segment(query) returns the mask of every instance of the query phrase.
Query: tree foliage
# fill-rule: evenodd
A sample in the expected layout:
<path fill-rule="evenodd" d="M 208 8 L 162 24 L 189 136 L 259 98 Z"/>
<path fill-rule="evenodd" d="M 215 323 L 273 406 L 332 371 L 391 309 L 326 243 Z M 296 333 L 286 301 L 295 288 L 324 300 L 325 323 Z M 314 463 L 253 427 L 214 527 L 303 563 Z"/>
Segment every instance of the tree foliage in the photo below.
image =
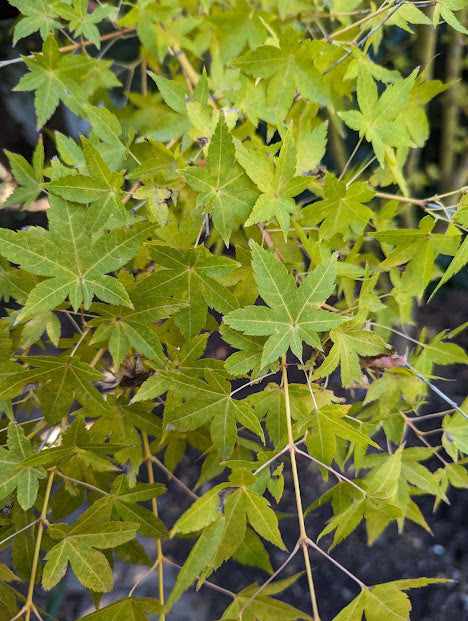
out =
<path fill-rule="evenodd" d="M 0 402 L 3 445 L 0 449 L 0 546 L 11 549 L 11 568 L 0 564 L 0 619 L 40 617 L 38 591 L 55 589 L 69 569 L 93 597 L 97 610 L 82 618 L 92 620 L 170 618 L 171 608 L 189 586 L 213 588 L 229 596 L 223 620 L 319 619 L 321 592 L 315 601 L 309 552 L 331 559 L 320 543 L 323 536 L 338 546 L 364 521 L 370 545 L 392 523 L 402 530 L 408 520 L 430 529 L 415 499 L 423 494 L 445 503 L 450 486 L 467 488 L 468 404 L 449 401 L 436 442 L 427 441 L 417 418 L 430 395 L 435 365 L 468 364 L 466 352 L 451 341 L 459 331 L 413 334 L 406 353 L 393 350 L 391 337 L 412 321 L 413 308 L 464 268 L 467 259 L 465 187 L 450 187 L 442 197 L 414 198 L 430 182 L 420 170 L 417 184 L 411 175 L 430 134 L 429 101 L 455 84 L 432 79 L 430 66 L 413 68 L 410 58 L 389 54 L 385 39 L 401 31 L 414 44 L 414 27 L 427 34 L 446 27 L 454 42 L 465 31 L 465 0 L 438 0 L 428 12 L 416 2 L 386 2 L 377 10 L 372 3 L 234 0 L 94 2 L 86 0 L 9 0 L 20 12 L 13 31 L 14 44 L 34 34 L 41 50 L 20 58 L 25 70 L 15 89 L 33 97 L 38 129 L 42 131 L 30 164 L 22 155 L 6 152 L 17 186 L 4 205 L 29 207 L 41 194 L 48 198 L 47 228 L 0 229 L 0 294 L 5 304 L 0 323 Z M 411 604 L 405 591 L 444 580 L 428 577 L 368 585 L 346 570 L 360 590 L 334 621 L 409 619 Z M 114 558 L 151 567 L 159 583 L 159 597 L 140 597 L 137 584 L 128 597 L 101 607 L 101 595 L 112 590 Z M 165 541 L 191 537 L 193 542 L 172 591 L 164 593 Z M 234 593 L 216 583 L 216 572 L 225 562 L 257 567 L 264 577 Z M 298 461 L 315 464 L 330 487 L 307 508 L 302 506 Z M 154 481 L 156 472 L 178 486 L 193 502 L 173 523 L 158 507 L 157 498 L 174 490 Z M 297 544 L 286 552 L 282 517 L 284 484 L 294 487 L 298 523 Z M 88 131 L 78 141 L 49 127 L 59 105 L 86 121 Z M 280 594 L 297 579 L 311 591 L 311 606 L 302 611 L 282 601 Z M 308 533 L 308 514 L 327 503 L 332 514 L 315 542 Z M 298 554 L 304 554 L 305 573 L 285 578 L 280 571 Z M 123 65 L 116 50 L 124 38 L 133 37 L 135 60 Z M 199 480 L 193 490 L 180 480 L 185 468 L 197 469 Z M 158 542 L 154 565 L 140 542 L 141 536 Z M 118 67 L 137 73 L 138 80 L 123 79 Z M 277 568 L 270 555 L 275 548 L 285 561 Z"/>

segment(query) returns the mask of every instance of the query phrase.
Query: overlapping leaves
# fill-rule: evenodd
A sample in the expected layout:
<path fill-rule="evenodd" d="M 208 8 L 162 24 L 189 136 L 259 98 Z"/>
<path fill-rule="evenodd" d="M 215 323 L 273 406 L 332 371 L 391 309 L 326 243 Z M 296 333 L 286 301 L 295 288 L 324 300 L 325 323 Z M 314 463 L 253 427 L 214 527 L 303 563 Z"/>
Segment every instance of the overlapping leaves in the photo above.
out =
<path fill-rule="evenodd" d="M 252 263 L 259 294 L 269 306 L 248 306 L 229 313 L 224 319 L 227 325 L 248 335 L 270 335 L 264 346 L 261 365 L 263 367 L 285 354 L 289 348 L 301 361 L 303 353 L 303 341 L 318 349 L 322 349 L 318 334 L 341 324 L 347 319 L 318 307 L 330 296 L 334 289 L 336 272 L 336 257 L 332 257 L 319 265 L 315 271 L 308 274 L 301 286 L 297 288 L 294 278 L 274 256 L 253 242 L 251 246 L 253 260 Z"/>

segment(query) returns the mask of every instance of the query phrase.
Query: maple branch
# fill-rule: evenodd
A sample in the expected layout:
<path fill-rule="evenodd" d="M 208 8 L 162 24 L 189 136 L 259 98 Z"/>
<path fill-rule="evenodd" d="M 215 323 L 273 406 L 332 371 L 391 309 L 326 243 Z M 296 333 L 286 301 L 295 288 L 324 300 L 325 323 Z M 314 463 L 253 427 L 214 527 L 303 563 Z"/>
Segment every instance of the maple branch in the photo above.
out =
<path fill-rule="evenodd" d="M 162 470 L 163 470 L 168 477 L 169 480 L 173 479 L 181 488 L 185 490 L 187 494 L 191 496 L 195 501 L 200 497 L 187 486 L 168 469 L 157 457 L 153 455 L 151 460 Z"/>
<path fill-rule="evenodd" d="M 34 608 L 33 597 L 34 588 L 39 560 L 39 556 L 41 545 L 44 528 L 46 521 L 47 512 L 50 495 L 54 477 L 56 471 L 55 467 L 49 470 L 48 478 L 41 513 L 39 519 L 37 520 L 38 526 L 38 531 L 34 553 L 29 586 L 26 601 L 22 611 L 26 613 L 25 617 L 25 621 L 29 621 L 32 609 Z"/>
<path fill-rule="evenodd" d="M 368 34 L 359 40 L 355 45 L 356 47 L 360 47 L 366 43 L 368 39 L 384 25 L 393 15 L 405 2 L 407 0 L 395 0 L 392 4 L 394 7 L 391 12 L 387 15 L 374 27 L 370 30 Z M 324 73 L 324 75 L 328 73 L 341 63 L 344 60 L 350 56 L 353 50 L 348 50 L 345 54 L 327 69 Z"/>
<path fill-rule="evenodd" d="M 257 379 L 252 380 L 235 389 L 230 393 L 230 397 L 244 389 L 259 382 L 272 375 L 276 375 L 278 371 L 273 371 L 275 372 L 270 372 L 262 376 Z"/>
<path fill-rule="evenodd" d="M 468 414 L 463 411 L 455 402 L 416 370 L 411 364 L 407 362 L 405 366 L 414 372 L 416 376 L 424 382 L 428 387 L 445 401 L 456 410 L 460 413 L 468 420 Z"/>
<path fill-rule="evenodd" d="M 344 573 L 359 585 L 363 590 L 368 587 L 361 580 L 332 557 L 328 553 L 322 549 L 314 542 L 309 538 L 306 541 L 307 545 L 311 546 L 315 550 L 324 556 Z"/>
<path fill-rule="evenodd" d="M 234 599 L 236 598 L 236 594 L 229 590 L 219 586 L 212 582 L 205 579 L 202 586 L 206 586 L 212 589 L 229 596 Z M 181 571 L 182 566 L 172 561 L 166 557 L 164 557 L 163 562 L 168 564 Z"/>
<path fill-rule="evenodd" d="M 105 35 L 101 36 L 99 40 L 102 42 L 131 33 L 136 32 L 137 26 L 133 26 L 123 29 L 114 31 Z M 59 52 L 65 52 L 74 51 L 78 49 L 87 47 L 95 44 L 87 39 L 86 41 L 81 42 L 65 46 L 59 48 Z M 0 61 L 0 68 L 5 66 L 24 62 L 24 58 L 31 59 L 35 57 L 32 53 L 31 55 L 18 57 L 17 58 L 4 61 Z M 37 52 L 36 54 L 42 55 L 42 52 Z"/>
<path fill-rule="evenodd" d="M 289 563 L 296 554 L 301 546 L 301 539 L 299 539 L 296 544 L 294 548 L 280 567 L 264 582 L 243 606 L 240 610 L 238 614 L 239 619 L 242 619 L 242 615 L 244 611 L 257 596 L 278 576 Z M 316 621 L 320 621 L 318 616 Z"/>
<path fill-rule="evenodd" d="M 307 539 L 307 535 L 305 527 L 304 517 L 296 459 L 296 448 L 294 444 L 294 439 L 292 431 L 292 419 L 290 405 L 288 377 L 287 373 L 286 354 L 282 355 L 282 368 L 283 386 L 285 405 L 288 439 L 292 473 L 295 493 L 297 512 L 300 534 L 298 543 L 301 545 L 303 552 L 309 586 L 309 591 L 313 613 L 314 621 L 320 620 L 311 570 L 307 547 L 303 545 Z"/>
<path fill-rule="evenodd" d="M 333 467 L 328 466 L 316 458 L 305 452 L 297 448 L 297 445 L 295 448 L 295 452 L 305 457 L 331 472 L 339 479 L 351 485 L 361 492 L 365 497 L 368 494 L 359 486 L 351 480 L 337 471 L 332 468 Z"/>
<path fill-rule="evenodd" d="M 286 452 L 291 450 L 291 446 L 288 444 L 280 451 L 271 458 L 264 463 L 257 469 L 252 473 L 256 475 L 282 455 Z"/>
<path fill-rule="evenodd" d="M 428 447 L 434 450 L 434 454 L 445 466 L 449 465 L 447 461 L 440 455 L 439 456 L 438 450 L 442 447 L 435 447 L 430 444 L 426 439 L 422 433 L 414 424 L 409 417 L 408 417 L 401 411 L 399 412 L 403 419 L 405 424 L 413 431 L 420 441 Z"/>
<path fill-rule="evenodd" d="M 163 556 L 161 540 L 159 537 L 156 541 L 158 566 L 158 576 L 159 598 L 161 606 L 164 606 L 164 581 Z M 142 432 L 142 437 L 144 449 L 144 460 L 146 465 L 149 483 L 154 485 L 153 459 L 148 439 L 148 436 L 146 432 Z M 154 496 L 151 500 L 153 514 L 156 518 L 160 517 L 158 515 L 157 501 Z M 161 612 L 160 621 L 165 621 L 165 614 Z"/>
<path fill-rule="evenodd" d="M 59 476 L 63 479 L 69 481 L 87 488 L 91 490 L 99 493 L 103 495 L 110 495 L 105 491 L 93 485 L 83 481 L 68 476 L 57 470 L 56 473 Z"/>
<path fill-rule="evenodd" d="M 37 519 L 32 522 L 26 526 L 17 531 L 0 541 L 0 546 L 1 546 L 5 543 L 19 534 L 27 530 L 38 523 L 38 519 Z"/>
<path fill-rule="evenodd" d="M 376 11 L 349 25 L 323 38 L 328 41 L 330 41 L 334 38 L 338 37 L 345 33 L 366 22 L 373 19 L 379 15 L 385 12 L 391 8 L 393 4 L 389 4 L 389 5 L 382 7 Z"/>

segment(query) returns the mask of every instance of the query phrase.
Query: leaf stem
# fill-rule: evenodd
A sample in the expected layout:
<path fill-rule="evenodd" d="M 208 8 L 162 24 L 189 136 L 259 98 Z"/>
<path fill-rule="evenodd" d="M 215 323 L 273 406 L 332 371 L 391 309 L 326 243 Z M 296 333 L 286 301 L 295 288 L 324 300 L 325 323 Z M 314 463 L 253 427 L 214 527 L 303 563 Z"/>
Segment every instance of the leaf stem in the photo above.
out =
<path fill-rule="evenodd" d="M 0 541 L 0 546 L 1 546 L 5 543 L 19 534 L 27 530 L 38 523 L 38 520 L 35 520 L 29 524 L 18 531 L 17 531 Z"/>
<path fill-rule="evenodd" d="M 296 503 L 299 527 L 300 532 L 299 543 L 303 550 L 308 582 L 314 621 L 320 621 L 312 575 L 308 555 L 308 551 L 304 545 L 307 539 L 307 535 L 305 527 L 303 510 L 296 459 L 296 451 L 292 429 L 292 422 L 289 393 L 289 388 L 287 372 L 286 355 L 282 355 L 282 372 L 287 428 L 291 466 L 294 485 Z"/>
<path fill-rule="evenodd" d="M 354 581 L 363 589 L 368 587 L 361 580 L 332 557 L 309 538 L 308 538 L 306 543 L 329 560 L 332 563 L 336 566 L 344 573 L 347 575 Z"/>
<path fill-rule="evenodd" d="M 159 459 L 152 455 L 152 460 L 167 476 L 169 480 L 173 479 L 181 488 L 185 490 L 187 494 L 191 496 L 195 501 L 200 497 L 195 493 L 178 478 L 162 463 Z"/>
<path fill-rule="evenodd" d="M 257 590 L 247 601 L 242 607 L 238 615 L 239 619 L 242 619 L 242 615 L 244 611 L 257 596 L 276 578 L 289 563 L 296 554 L 301 546 L 301 540 L 299 539 L 296 544 L 294 548 L 283 563 Z M 320 621 L 319 617 L 317 617 L 317 621 Z"/>
<path fill-rule="evenodd" d="M 367 496 L 366 492 L 360 487 L 351 480 L 337 471 L 323 463 L 319 460 L 307 453 L 301 450 L 296 447 L 295 449 L 296 453 L 297 453 L 316 463 L 322 467 L 333 473 L 337 478 L 351 485 L 361 492 L 365 496 Z"/>
<path fill-rule="evenodd" d="M 41 513 L 38 521 L 38 530 L 32 565 L 30 580 L 26 601 L 23 609 L 26 613 L 25 617 L 25 621 L 29 621 L 31 612 L 34 606 L 33 603 L 33 595 L 36 576 L 43 533 L 46 522 L 46 517 L 51 490 L 56 469 L 52 467 L 49 471 L 47 482 Z"/>
<path fill-rule="evenodd" d="M 156 539 L 158 567 L 158 576 L 159 598 L 161 606 L 164 606 L 164 581 L 163 556 L 161 540 Z M 148 436 L 146 432 L 142 432 L 142 437 L 144 449 L 144 462 L 145 460 L 148 475 L 148 479 L 151 484 L 154 484 L 153 457 L 148 440 Z M 153 514 L 158 517 L 157 499 L 154 496 L 151 500 Z M 160 621 L 165 621 L 165 615 L 163 612 L 160 616 Z"/>

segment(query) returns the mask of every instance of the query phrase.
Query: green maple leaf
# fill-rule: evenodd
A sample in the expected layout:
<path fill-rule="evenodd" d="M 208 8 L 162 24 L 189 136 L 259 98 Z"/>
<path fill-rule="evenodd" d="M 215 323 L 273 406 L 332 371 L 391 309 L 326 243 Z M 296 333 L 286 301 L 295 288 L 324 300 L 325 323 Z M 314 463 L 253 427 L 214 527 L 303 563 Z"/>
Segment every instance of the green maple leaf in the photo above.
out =
<path fill-rule="evenodd" d="M 25 436 L 22 428 L 11 422 L 8 427 L 8 442 L 7 440 L 8 451 L 0 446 L 0 501 L 5 498 L 16 489 L 18 502 L 24 511 L 30 509 L 35 502 L 39 487 L 38 480 L 45 478 L 46 472 L 42 466 L 36 466 L 24 468 L 17 468 L 18 464 L 28 457 L 34 454 L 30 442 Z"/>
<path fill-rule="evenodd" d="M 247 44 L 252 49 L 256 48 L 264 42 L 265 36 L 265 28 L 262 19 L 267 21 L 272 18 L 268 13 L 260 10 L 251 11 L 250 6 L 246 0 L 237 0 L 233 5 L 232 10 L 217 13 L 213 12 L 209 17 L 209 21 L 220 31 L 218 36 L 220 57 L 223 63 L 239 55 Z"/>
<path fill-rule="evenodd" d="M 10 374 L 0 382 L 0 399 L 7 399 L 12 398 L 21 393 L 26 384 L 38 382 L 40 386 L 39 392 L 41 404 L 46 420 L 52 424 L 56 422 L 67 413 L 75 397 L 84 406 L 90 408 L 95 414 L 108 415 L 113 412 L 112 407 L 106 402 L 98 391 L 91 383 L 103 378 L 101 374 L 87 364 L 67 355 L 59 356 L 36 356 L 28 358 L 28 364 L 35 368 Z"/>
<path fill-rule="evenodd" d="M 22 321 L 42 311 L 55 308 L 69 296 L 72 307 L 77 310 L 82 303 L 89 309 L 94 296 L 112 304 L 132 306 L 124 286 L 115 278 L 107 274 L 125 265 L 139 250 L 143 241 L 148 237 L 154 226 L 148 223 L 138 224 L 129 230 L 119 229 L 101 235 L 95 242 L 91 241 L 87 230 L 87 214 L 85 208 L 56 198 L 51 200 L 51 206 L 48 212 L 49 224 L 49 231 L 37 227 L 15 233 L 4 229 L 0 231 L 1 248 L 0 253 L 9 260 L 19 264 L 31 273 L 48 277 L 32 289 L 16 321 Z"/>
<path fill-rule="evenodd" d="M 389 621 L 402 621 L 409 620 L 409 616 L 411 611 L 411 603 L 404 591 L 409 589 L 422 587 L 436 583 L 446 582 L 449 580 L 433 578 L 418 578 L 414 579 L 399 580 L 370 587 L 365 587 L 358 596 L 335 617 L 332 621 L 361 621 L 364 614 L 366 621 L 381 621 L 385 619 Z"/>
<path fill-rule="evenodd" d="M 85 79 L 89 64 L 85 57 L 81 55 L 61 54 L 57 42 L 52 34 L 49 34 L 43 45 L 42 53 L 34 53 L 32 58 L 24 57 L 24 62 L 31 71 L 22 78 L 14 90 L 23 91 L 35 90 L 35 105 L 38 127 L 42 127 L 52 115 L 56 109 L 60 100 L 76 113 L 79 113 L 79 103 L 84 100 L 83 91 L 80 86 L 80 81 Z"/>
<path fill-rule="evenodd" d="M 228 621 L 239 618 L 240 611 L 243 610 L 242 619 L 246 621 L 297 621 L 301 620 L 312 621 L 312 617 L 304 612 L 271 596 L 281 592 L 296 581 L 302 575 L 299 573 L 285 579 L 273 582 L 267 586 L 257 595 L 253 601 L 250 601 L 258 589 L 258 584 L 255 583 L 250 585 L 238 593 L 235 599 L 225 611 L 222 618 Z M 248 604 L 247 609 L 243 607 Z"/>
<path fill-rule="evenodd" d="M 460 239 L 460 231 L 454 226 L 450 224 L 444 234 L 432 233 L 436 221 L 429 215 L 421 219 L 418 225 L 418 229 L 402 229 L 376 232 L 371 234 L 384 246 L 384 250 L 387 257 L 380 265 L 380 269 L 387 269 L 401 264 L 408 263 L 402 278 L 402 285 L 410 288 L 416 294 L 421 295 L 432 278 L 434 270 L 435 257 L 440 253 L 455 255 Z M 392 251 L 386 248 L 387 244 L 394 247 Z"/>
<path fill-rule="evenodd" d="M 464 34 L 468 34 L 468 31 L 455 15 L 454 12 L 460 11 L 466 8 L 466 3 L 462 0 L 438 0 L 436 4 L 433 16 L 433 25 L 436 27 L 441 17 L 454 29 Z"/>
<path fill-rule="evenodd" d="M 148 621 L 148 614 L 162 614 L 163 608 L 158 601 L 150 598 L 145 598 L 127 597 L 102 608 L 80 619 L 88 621 L 115 621 L 116 618 L 121 618 L 127 621 Z"/>
<path fill-rule="evenodd" d="M 236 263 L 230 259 L 213 255 L 204 247 L 189 249 L 184 252 L 170 246 L 151 244 L 149 248 L 152 259 L 162 268 L 143 280 L 140 288 L 141 302 L 160 296 L 166 296 L 169 290 L 178 300 L 184 300 L 188 301 L 188 306 L 180 311 L 175 316 L 175 322 L 185 337 L 189 338 L 198 334 L 205 323 L 208 306 L 220 312 L 227 312 L 239 306 L 235 296 L 218 280 L 224 276 L 231 273 L 236 267 Z"/>
<path fill-rule="evenodd" d="M 116 15 L 117 11 L 115 7 L 108 5 L 99 5 L 92 10 L 92 12 L 88 12 L 88 0 L 73 0 L 72 5 L 61 2 L 55 6 L 55 10 L 58 15 L 69 22 L 68 27 L 73 33 L 75 37 L 81 35 L 92 42 L 99 50 L 100 46 L 100 33 L 96 25 L 103 20 L 107 18 L 111 18 Z"/>
<path fill-rule="evenodd" d="M 146 298 L 143 302 L 139 300 L 137 287 L 131 296 L 133 304 L 132 308 L 97 303 L 91 308 L 98 313 L 98 317 L 90 321 L 89 325 L 97 328 L 89 344 L 106 342 L 113 359 L 114 368 L 119 368 L 132 346 L 137 354 L 141 354 L 157 363 L 162 364 L 165 358 L 159 338 L 153 327 L 154 322 L 167 318 L 188 305 L 185 301 L 178 302 L 172 299 L 160 297 Z"/>
<path fill-rule="evenodd" d="M 310 40 L 301 41 L 296 32 L 289 26 L 281 35 L 278 42 L 278 47 L 271 45 L 264 45 L 250 51 L 233 61 L 232 65 L 246 74 L 255 78 L 269 78 L 267 93 L 267 103 L 275 112 L 278 118 L 285 118 L 293 102 L 296 90 L 300 92 L 304 99 L 323 105 L 327 105 L 323 78 L 314 66 L 314 61 L 317 54 Z"/>
<path fill-rule="evenodd" d="M 157 497 L 164 493 L 166 489 L 164 485 L 158 484 L 147 485 L 137 484 L 130 489 L 127 477 L 124 475 L 115 479 L 112 488 L 112 493 L 101 501 L 104 506 L 108 502 L 121 519 L 138 524 L 139 533 L 143 536 L 155 539 L 166 539 L 169 535 L 168 531 L 162 520 L 153 513 L 153 511 L 137 503 Z"/>
<path fill-rule="evenodd" d="M 16 24 L 14 32 L 13 41 L 14 45 L 21 39 L 26 37 L 39 30 L 42 39 L 46 39 L 47 35 L 55 30 L 61 28 L 61 24 L 56 10 L 57 0 L 35 0 L 33 3 L 28 0 L 11 0 L 9 3 L 18 9 L 23 18 Z"/>
<path fill-rule="evenodd" d="M 182 146 L 182 152 L 198 137 L 209 137 L 199 126 L 196 116 L 203 119 L 205 123 L 210 123 L 212 109 L 207 102 L 209 93 L 207 77 L 205 73 L 201 76 L 191 96 L 184 87 L 174 80 L 170 80 L 151 72 L 149 74 L 155 82 L 164 101 L 171 110 L 158 118 L 151 129 L 150 136 L 156 140 L 163 142 L 183 137 Z M 193 137 L 188 135 L 194 131 Z"/>
<path fill-rule="evenodd" d="M 278 526 L 278 519 L 265 498 L 248 488 L 256 479 L 250 472 L 244 470 L 231 476 L 231 484 L 240 487 L 228 495 L 223 505 L 223 516 L 219 511 L 219 493 L 230 486 L 228 482 L 216 486 L 196 501 L 179 519 L 173 529 L 172 534 L 178 533 L 185 534 L 198 531 L 203 528 L 203 532 L 192 550 L 179 575 L 175 586 L 168 601 L 168 606 L 172 606 L 182 593 L 198 577 L 198 588 L 210 573 L 216 569 L 228 558 L 234 554 L 244 539 L 248 522 L 258 534 L 281 549 L 285 549 Z"/>
<path fill-rule="evenodd" d="M 360 111 L 355 110 L 337 113 L 349 127 L 359 132 L 360 137 L 365 137 L 367 141 L 372 143 L 373 148 L 380 165 L 384 168 L 387 160 L 393 166 L 396 162 L 393 147 L 411 147 L 415 146 L 406 129 L 402 124 L 397 122 L 397 118 L 401 113 L 409 99 L 411 89 L 416 77 L 416 70 L 408 77 L 388 86 L 382 95 L 378 97 L 377 87 L 368 68 L 364 64 L 360 64 L 358 69 L 357 88 L 357 98 Z"/>
<path fill-rule="evenodd" d="M 62 539 L 46 553 L 42 580 L 43 589 L 50 590 L 63 578 L 69 563 L 78 580 L 87 588 L 100 593 L 109 591 L 113 585 L 112 570 L 106 557 L 100 550 L 116 547 L 134 538 L 138 529 L 139 524 L 132 522 L 109 521 L 111 507 L 109 503 L 105 504 L 94 503 L 72 526 L 62 523 L 55 524 L 49 528 L 48 533 L 53 540 Z"/>
<path fill-rule="evenodd" d="M 315 272 L 309 273 L 298 290 L 293 276 L 289 274 L 284 266 L 271 254 L 252 241 L 251 245 L 254 274 L 259 294 L 270 307 L 248 306 L 231 312 L 224 317 L 224 321 L 231 327 L 248 335 L 270 335 L 264 347 L 261 365 L 264 367 L 284 354 L 289 348 L 302 361 L 302 340 L 315 348 L 322 349 L 318 334 L 342 323 L 348 320 L 331 312 L 319 309 L 320 305 L 330 296 L 334 288 L 336 273 L 336 257 L 332 257 L 318 266 Z"/>
<path fill-rule="evenodd" d="M 259 222 L 268 222 L 275 216 L 286 238 L 290 222 L 290 214 L 297 211 L 297 206 L 293 198 L 302 192 L 308 186 L 310 179 L 305 176 L 295 176 L 296 166 L 296 150 L 293 137 L 292 130 L 289 130 L 284 139 L 279 157 L 269 157 L 270 153 L 260 149 L 247 149 L 240 143 L 236 144 L 237 159 L 243 167 L 247 174 L 262 192 L 256 201 L 252 211 L 244 226 L 250 226 Z"/>
<path fill-rule="evenodd" d="M 206 213 L 212 212 L 214 225 L 227 246 L 235 224 L 235 216 L 245 218 L 249 213 L 255 202 L 258 195 L 249 179 L 239 164 L 235 162 L 235 150 L 234 143 L 223 116 L 221 114 L 215 132 L 211 139 L 205 168 L 195 167 L 186 168 L 183 172 L 190 186 L 200 192 L 197 199 L 197 205 L 204 205 Z"/>
<path fill-rule="evenodd" d="M 234 399 L 231 395 L 231 385 L 220 373 L 210 369 L 205 370 L 205 382 L 182 373 L 177 374 L 165 371 L 159 371 L 153 380 L 147 382 L 137 394 L 134 401 L 156 397 L 169 389 L 184 398 L 185 402 L 170 409 L 166 407 L 165 412 L 165 421 L 172 428 L 179 431 L 190 429 L 196 429 L 209 422 L 213 442 L 215 446 L 223 456 L 228 457 L 232 452 L 237 436 L 236 421 L 250 429 L 263 439 L 263 432 L 257 418 L 246 401 Z"/>
<path fill-rule="evenodd" d="M 369 331 L 360 329 L 355 326 L 354 322 L 345 326 L 334 328 L 330 332 L 330 337 L 334 344 L 327 357 L 318 370 L 314 373 L 314 378 L 324 377 L 328 375 L 340 364 L 341 368 L 341 380 L 343 386 L 349 386 L 353 380 L 360 381 L 362 377 L 361 367 L 359 361 L 359 355 L 366 356 L 373 356 L 385 352 L 386 345 L 384 340 L 376 334 Z"/>
<path fill-rule="evenodd" d="M 375 194 L 365 182 L 358 182 L 348 185 L 331 174 L 327 174 L 324 187 L 324 199 L 313 203 L 302 210 L 303 224 L 307 226 L 314 226 L 320 222 L 319 235 L 321 239 L 332 237 L 335 233 L 341 233 L 346 239 L 362 233 L 373 213 L 369 207 L 363 204 L 369 202 Z"/>
<path fill-rule="evenodd" d="M 122 189 L 123 181 L 123 172 L 112 172 L 98 150 L 90 144 L 88 140 L 82 137 L 82 148 L 87 169 L 88 175 L 78 173 L 78 174 L 63 175 L 47 184 L 48 191 L 64 199 L 78 203 L 91 204 L 88 213 L 88 220 L 94 230 L 101 229 L 109 220 L 113 227 L 129 222 L 129 217 L 122 201 L 125 194 Z"/>
<path fill-rule="evenodd" d="M 43 186 L 44 149 L 42 139 L 40 139 L 34 152 L 32 166 L 26 161 L 24 157 L 18 154 L 5 151 L 9 161 L 12 172 L 16 180 L 20 185 L 8 198 L 5 203 L 5 207 L 13 205 L 17 203 L 24 203 L 23 208 L 27 209 L 32 202 L 38 197 L 42 190 Z"/>

